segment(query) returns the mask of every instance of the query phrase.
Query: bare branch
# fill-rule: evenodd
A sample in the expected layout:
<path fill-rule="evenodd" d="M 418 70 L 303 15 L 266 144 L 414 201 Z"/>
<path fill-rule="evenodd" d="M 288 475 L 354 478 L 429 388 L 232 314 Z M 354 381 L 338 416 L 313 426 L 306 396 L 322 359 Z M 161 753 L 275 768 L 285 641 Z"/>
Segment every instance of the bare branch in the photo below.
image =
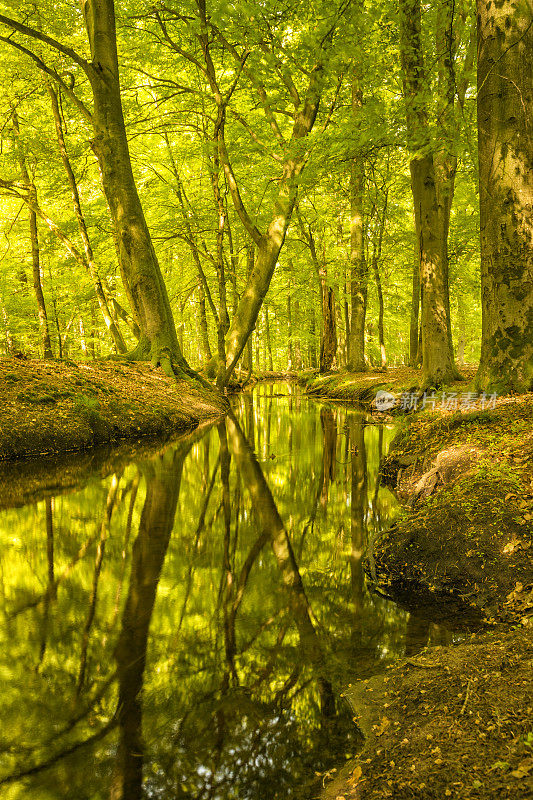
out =
<path fill-rule="evenodd" d="M 216 27 L 211 26 L 213 31 L 223 45 L 238 62 L 256 90 L 259 96 L 263 109 L 276 138 L 281 145 L 285 148 L 287 144 L 272 110 L 264 85 L 259 81 L 253 71 L 244 64 L 242 59 L 237 50 L 224 36 Z"/>

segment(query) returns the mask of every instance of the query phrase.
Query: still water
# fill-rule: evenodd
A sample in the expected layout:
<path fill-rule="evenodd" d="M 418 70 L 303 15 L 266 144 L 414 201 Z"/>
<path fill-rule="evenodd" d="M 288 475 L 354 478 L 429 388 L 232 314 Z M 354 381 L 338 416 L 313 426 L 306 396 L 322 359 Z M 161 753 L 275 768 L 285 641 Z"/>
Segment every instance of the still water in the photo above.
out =
<path fill-rule="evenodd" d="M 341 691 L 350 683 L 380 671 L 395 657 L 415 652 L 429 642 L 445 642 L 447 634 L 368 590 L 362 563 L 377 531 L 391 523 L 398 511 L 395 499 L 377 480 L 379 465 L 395 433 L 392 427 L 367 424 L 357 411 L 320 406 L 301 396 L 295 386 L 264 384 L 235 400 L 233 416 L 103 480 L 91 478 L 74 491 L 0 513 L 0 797 L 9 800 L 188 798 L 196 800 L 309 800 L 319 796 L 327 774 L 355 753 L 362 740 Z"/>

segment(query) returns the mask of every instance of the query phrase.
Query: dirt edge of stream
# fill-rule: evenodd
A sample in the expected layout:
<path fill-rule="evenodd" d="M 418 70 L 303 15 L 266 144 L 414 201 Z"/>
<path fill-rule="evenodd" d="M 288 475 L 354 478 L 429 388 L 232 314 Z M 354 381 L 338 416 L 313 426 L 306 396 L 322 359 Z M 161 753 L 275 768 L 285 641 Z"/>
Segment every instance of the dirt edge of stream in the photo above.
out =
<path fill-rule="evenodd" d="M 492 409 L 440 410 L 408 415 L 382 467 L 382 481 L 396 492 L 404 508 L 399 520 L 375 542 L 367 571 L 376 581 L 376 587 L 416 614 L 424 613 L 461 631 L 463 640 L 447 647 L 429 647 L 414 657 L 400 659 L 384 673 L 347 688 L 345 696 L 366 739 L 361 754 L 342 769 L 324 791 L 325 800 L 376 800 L 380 798 L 435 800 L 443 798 L 517 800 L 533 797 L 533 394 L 498 399 Z"/>

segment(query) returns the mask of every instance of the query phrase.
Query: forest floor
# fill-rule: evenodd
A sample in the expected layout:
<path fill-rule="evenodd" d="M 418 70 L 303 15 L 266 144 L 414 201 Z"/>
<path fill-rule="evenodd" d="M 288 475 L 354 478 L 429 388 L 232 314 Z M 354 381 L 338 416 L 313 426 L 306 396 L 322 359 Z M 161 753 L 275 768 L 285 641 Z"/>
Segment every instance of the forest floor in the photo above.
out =
<path fill-rule="evenodd" d="M 354 712 L 354 719 L 365 734 L 365 745 L 357 760 L 350 762 L 326 788 L 323 800 L 446 800 L 520 800 L 533 797 L 533 732 L 531 718 L 533 707 L 533 627 L 473 635 L 467 643 L 429 648 L 415 657 L 402 659 L 385 672 L 347 689 L 346 698 Z"/>
<path fill-rule="evenodd" d="M 137 440 L 143 437 L 160 438 L 193 429 L 203 420 L 215 418 L 226 412 L 226 402 L 223 397 L 186 381 L 173 381 L 149 364 L 112 361 L 77 363 L 4 358 L 0 360 L 0 382 L 2 401 L 0 412 L 0 461 L 83 450 L 126 440 Z"/>
<path fill-rule="evenodd" d="M 447 395 L 456 393 L 455 403 L 436 402 L 404 416 L 401 429 L 382 467 L 382 481 L 393 489 L 404 506 L 399 520 L 372 544 L 366 571 L 378 589 L 418 615 L 467 632 L 465 641 L 447 648 L 428 648 L 414 658 L 401 660 L 386 674 L 350 688 L 347 694 L 362 727 L 366 726 L 365 750 L 328 788 L 325 797 L 344 800 L 463 798 L 533 798 L 533 394 L 502 398 L 473 398 L 464 384 L 446 389 Z M 389 391 L 410 393 L 411 377 L 408 373 L 386 386 Z M 380 375 L 364 376 L 374 396 Z"/>

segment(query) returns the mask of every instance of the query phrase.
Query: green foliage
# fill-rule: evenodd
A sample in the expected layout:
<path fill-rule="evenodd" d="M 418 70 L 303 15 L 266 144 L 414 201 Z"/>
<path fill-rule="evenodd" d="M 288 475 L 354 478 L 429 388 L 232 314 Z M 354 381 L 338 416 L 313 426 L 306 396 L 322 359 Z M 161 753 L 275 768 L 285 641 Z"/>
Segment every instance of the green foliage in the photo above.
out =
<path fill-rule="evenodd" d="M 309 161 L 299 180 L 299 216 L 313 234 L 320 263 L 335 293 L 339 336 L 338 366 L 345 358 L 344 304 L 349 302 L 350 216 L 349 175 L 354 158 L 365 164 L 365 246 L 370 275 L 366 336 L 369 361 L 379 363 L 377 296 L 371 266 L 379 235 L 379 220 L 386 215 L 379 265 L 385 305 L 385 342 L 390 364 L 401 365 L 407 357 L 415 243 L 399 60 L 397 10 L 390 0 L 369 4 L 331 4 L 322 1 L 260 4 L 219 0 L 208 4 L 211 58 L 222 94 L 235 87 L 225 113 L 225 142 L 243 200 L 253 223 L 262 231 L 271 222 L 282 171 L 281 161 L 305 147 Z M 227 219 L 222 252 L 230 317 L 246 284 L 249 238 L 233 207 L 223 169 L 216 163 L 214 141 L 217 106 L 206 73 L 199 38 L 202 28 L 196 3 L 186 0 L 158 12 L 137 0 L 116 6 L 123 100 L 135 177 L 164 276 L 185 355 L 195 366 L 205 360 L 200 344 L 198 270 L 190 248 L 195 246 L 215 305 L 218 309 L 217 234 L 219 213 L 213 193 L 211 177 L 218 170 Z M 5 76 L 0 102 L 3 125 L 0 179 L 20 179 L 10 115 L 15 106 L 20 120 L 21 142 L 43 211 L 79 249 L 83 249 L 58 148 L 48 95 L 39 68 L 25 55 L 2 42 Z M 474 93 L 469 87 L 458 125 L 459 163 L 449 242 L 453 329 L 456 348 L 467 363 L 478 359 L 480 330 L 478 225 Z M 105 356 L 113 350 L 97 305 L 91 278 L 43 221 L 39 221 L 41 272 L 55 354 L 76 359 Z M 293 220 L 267 299 L 274 369 L 285 369 L 293 346 L 293 366 L 309 366 L 319 345 L 321 311 L 317 270 L 297 219 Z M 18 196 L 5 190 L 0 197 L 0 228 L 4 244 L 0 257 L 0 351 L 39 352 L 38 323 L 31 288 L 31 257 L 26 209 Z M 130 308 L 119 274 L 112 230 L 85 119 L 60 87 L 60 101 L 68 152 L 78 184 L 85 218 L 105 294 Z M 88 59 L 89 55 L 81 11 L 74 4 L 4 2 L 0 11 L 46 32 Z M 295 94 L 304 99 L 309 73 L 322 57 L 322 98 L 315 127 L 308 139 L 291 141 Z M 431 140 L 438 142 L 441 97 L 435 59 L 436 8 L 426 8 L 423 21 Z M 87 81 L 79 67 L 52 48 L 16 33 L 13 38 L 41 55 L 46 64 L 71 80 L 80 100 L 90 103 Z M 456 3 L 457 80 L 474 80 L 463 72 L 472 21 L 468 5 Z M 257 369 L 268 367 L 265 307 L 257 322 L 253 351 Z M 351 107 L 351 86 L 354 67 L 362 79 L 363 104 L 355 122 Z M 207 322 L 212 350 L 216 350 L 216 324 L 207 302 Z M 136 343 L 123 321 L 118 322 L 129 347 Z M 227 46 L 247 55 L 243 70 Z M 331 31 L 331 44 L 321 50 L 326 32 Z"/>

